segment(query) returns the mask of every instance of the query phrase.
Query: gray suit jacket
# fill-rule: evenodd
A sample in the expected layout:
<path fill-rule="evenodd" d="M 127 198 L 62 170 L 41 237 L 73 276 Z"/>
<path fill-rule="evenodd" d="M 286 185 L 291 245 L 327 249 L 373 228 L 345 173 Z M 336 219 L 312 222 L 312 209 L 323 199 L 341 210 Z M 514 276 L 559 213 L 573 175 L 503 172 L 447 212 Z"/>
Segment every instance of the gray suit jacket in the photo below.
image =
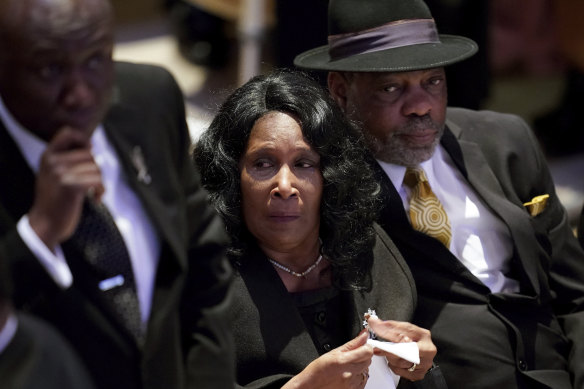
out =
<path fill-rule="evenodd" d="M 492 293 L 438 241 L 412 229 L 395 188 L 379 166 L 374 163 L 386 199 L 380 221 L 407 261 L 417 284 L 419 300 L 414 322 L 431 330 L 433 339 L 438 348 L 437 362 L 441 367 L 450 388 L 567 388 L 584 387 L 584 255 L 569 227 L 565 210 L 559 202 L 546 162 L 531 131 L 519 117 L 491 112 L 478 112 L 461 109 L 448 109 L 447 129 L 441 143 L 453 159 L 457 167 L 488 208 L 508 226 L 514 247 L 510 276 L 520 281 L 521 292 L 517 294 Z M 545 211 L 535 217 L 530 216 L 523 204 L 540 194 L 550 194 Z"/>
<path fill-rule="evenodd" d="M 181 388 L 184 383 L 183 352 L 181 345 L 179 310 L 187 269 L 191 268 L 205 281 L 192 288 L 189 294 L 191 318 L 207 304 L 218 306 L 225 298 L 229 282 L 228 269 L 223 253 L 225 241 L 222 224 L 208 203 L 189 153 L 190 138 L 186 123 L 182 94 L 172 76 L 163 69 L 152 66 L 118 63 L 116 67 L 116 82 L 111 106 L 103 122 L 108 138 L 115 147 L 125 177 L 145 208 L 161 241 L 161 256 L 156 273 L 151 312 L 145 344 L 141 348 L 106 305 L 94 280 L 85 267 L 82 253 L 67 259 L 74 276 L 73 286 L 66 290 L 59 289 L 17 234 L 15 223 L 31 208 L 34 192 L 34 175 L 0 122 L 0 211 L 0 248 L 4 250 L 12 272 L 15 289 L 14 302 L 19 309 L 44 317 L 69 340 L 87 366 L 98 387 L 106 389 L 119 388 Z M 207 342 L 211 349 L 222 341 L 223 334 L 217 333 L 214 326 L 203 331 L 209 338 L 189 345 L 196 347 Z M 152 182 L 138 179 L 139 167 L 132 158 L 139 147 Z M 204 294 L 204 286 L 214 285 L 209 297 Z M 202 387 L 216 387 L 212 381 Z M 201 358 L 201 366 L 205 366 L 205 360 Z M 231 357 L 226 352 L 224 359 Z M 224 373 L 217 363 L 216 368 Z"/>

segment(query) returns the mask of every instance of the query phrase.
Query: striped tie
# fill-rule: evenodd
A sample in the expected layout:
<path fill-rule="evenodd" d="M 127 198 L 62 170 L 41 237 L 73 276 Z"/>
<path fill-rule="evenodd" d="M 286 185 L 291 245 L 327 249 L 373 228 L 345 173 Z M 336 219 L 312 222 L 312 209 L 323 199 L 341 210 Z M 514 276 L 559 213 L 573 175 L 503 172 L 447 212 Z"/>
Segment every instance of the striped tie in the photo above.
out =
<path fill-rule="evenodd" d="M 451 237 L 451 229 L 448 217 L 442 205 L 436 196 L 432 191 L 423 169 L 419 168 L 407 168 L 404 179 L 404 184 L 411 188 L 412 192 L 410 202 L 410 218 L 413 228 L 421 232 L 437 239 L 449 249 Z"/>

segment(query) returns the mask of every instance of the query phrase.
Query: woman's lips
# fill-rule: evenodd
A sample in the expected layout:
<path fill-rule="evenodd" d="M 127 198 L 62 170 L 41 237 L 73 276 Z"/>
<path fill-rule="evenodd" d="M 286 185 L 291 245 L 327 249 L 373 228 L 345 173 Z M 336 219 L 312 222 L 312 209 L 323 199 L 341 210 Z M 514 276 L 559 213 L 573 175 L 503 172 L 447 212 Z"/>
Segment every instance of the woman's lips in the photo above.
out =
<path fill-rule="evenodd" d="M 300 217 L 298 214 L 282 213 L 278 213 L 274 214 L 270 214 L 270 219 L 276 222 L 283 223 L 291 222 L 296 220 Z"/>

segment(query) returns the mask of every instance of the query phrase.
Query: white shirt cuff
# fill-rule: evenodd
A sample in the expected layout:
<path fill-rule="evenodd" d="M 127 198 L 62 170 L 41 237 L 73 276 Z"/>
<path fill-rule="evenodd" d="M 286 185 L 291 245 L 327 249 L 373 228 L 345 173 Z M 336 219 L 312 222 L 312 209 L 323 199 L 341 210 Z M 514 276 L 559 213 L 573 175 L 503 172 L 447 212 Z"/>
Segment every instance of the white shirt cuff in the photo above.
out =
<path fill-rule="evenodd" d="M 0 328 L 0 355 L 8 345 L 13 338 L 15 334 L 17 329 L 18 323 L 16 316 L 12 313 L 11 313 L 8 318 L 3 328 Z"/>
<path fill-rule="evenodd" d="M 60 246 L 55 247 L 55 253 L 52 252 L 37 235 L 30 225 L 28 216 L 24 215 L 19 221 L 17 225 L 17 230 L 24 242 L 40 262 L 59 287 L 66 289 L 72 285 L 73 277 L 70 269 L 67 263 L 63 252 Z"/>

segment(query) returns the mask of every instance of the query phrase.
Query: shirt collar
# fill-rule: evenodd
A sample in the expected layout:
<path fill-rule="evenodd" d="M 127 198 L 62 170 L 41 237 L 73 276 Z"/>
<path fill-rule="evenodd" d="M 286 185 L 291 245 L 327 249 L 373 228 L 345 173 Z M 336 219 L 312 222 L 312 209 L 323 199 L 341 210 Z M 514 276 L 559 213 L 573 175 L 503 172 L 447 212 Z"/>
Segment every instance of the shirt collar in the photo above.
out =
<path fill-rule="evenodd" d="M 377 161 L 388 177 L 391 181 L 394 187 L 399 191 L 403 184 L 403 180 L 406 172 L 406 167 L 377 160 Z M 426 161 L 422 162 L 419 166 L 423 169 L 430 182 L 433 182 L 434 162 L 442 159 L 442 147 L 439 143 L 436 148 L 431 158 Z"/>
<path fill-rule="evenodd" d="M 4 124 L 6 129 L 14 141 L 30 167 L 35 173 L 38 172 L 40 164 L 40 158 L 46 147 L 46 143 L 34 134 L 20 125 L 8 110 L 0 95 L 0 118 Z"/>

